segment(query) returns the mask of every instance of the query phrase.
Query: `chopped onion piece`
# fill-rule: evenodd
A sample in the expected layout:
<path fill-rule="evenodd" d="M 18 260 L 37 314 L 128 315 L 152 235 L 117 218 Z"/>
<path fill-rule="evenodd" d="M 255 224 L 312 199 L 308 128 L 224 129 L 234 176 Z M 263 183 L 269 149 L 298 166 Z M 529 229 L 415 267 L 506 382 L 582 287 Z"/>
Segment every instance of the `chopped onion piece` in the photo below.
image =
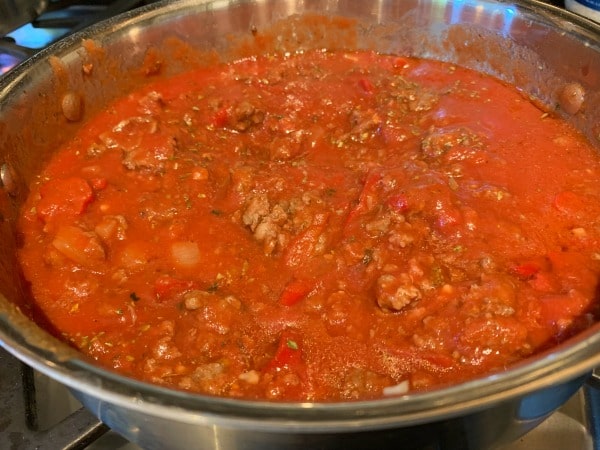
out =
<path fill-rule="evenodd" d="M 176 242 L 171 245 L 171 254 L 174 261 L 176 265 L 183 267 L 192 267 L 196 265 L 200 262 L 200 252 L 197 243 L 188 241 L 179 241 L 181 242 Z"/>
<path fill-rule="evenodd" d="M 119 262 L 123 267 L 131 270 L 136 269 L 141 269 L 148 263 L 149 257 L 148 253 L 149 253 L 148 249 L 145 243 L 141 241 L 131 241 L 122 250 L 119 256 Z"/>
<path fill-rule="evenodd" d="M 105 260 L 105 252 L 95 233 L 85 231 L 78 227 L 65 225 L 59 227 L 52 242 L 53 247 L 69 259 L 81 265 L 87 266 Z"/>
<path fill-rule="evenodd" d="M 250 371 L 240 374 L 238 378 L 241 380 L 246 382 L 250 384 L 257 384 L 260 380 L 260 373 L 255 370 L 250 370 Z"/>
<path fill-rule="evenodd" d="M 408 393 L 409 389 L 409 380 L 405 380 L 393 386 L 388 386 L 383 389 L 383 394 L 386 396 L 391 396 L 404 394 Z"/>

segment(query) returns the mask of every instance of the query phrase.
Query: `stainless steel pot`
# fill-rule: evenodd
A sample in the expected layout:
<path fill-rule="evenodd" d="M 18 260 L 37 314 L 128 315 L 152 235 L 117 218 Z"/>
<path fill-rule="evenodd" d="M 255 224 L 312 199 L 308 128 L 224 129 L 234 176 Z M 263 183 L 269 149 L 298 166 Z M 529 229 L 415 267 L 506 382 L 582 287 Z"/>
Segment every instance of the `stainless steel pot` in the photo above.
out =
<path fill-rule="evenodd" d="M 28 319 L 37 313 L 29 300 L 27 286 L 21 279 L 15 255 L 18 241 L 15 231 L 15 218 L 29 182 L 51 152 L 72 136 L 82 122 L 119 95 L 150 79 L 180 72 L 188 67 L 235 58 L 261 51 L 290 51 L 313 47 L 370 48 L 385 52 L 435 58 L 453 62 L 493 74 L 519 86 L 524 93 L 560 110 L 563 87 L 576 82 L 585 90 L 585 100 L 575 114 L 566 117 L 598 144 L 600 128 L 600 28 L 571 14 L 537 2 L 482 0 L 316 0 L 196 1 L 163 2 L 112 19 L 69 37 L 32 58 L 0 80 L 0 293 L 0 344 L 21 360 L 70 387 L 77 398 L 111 428 L 145 448 L 261 449 L 270 448 L 439 448 L 484 449 L 515 439 L 542 421 L 581 387 L 592 368 L 600 363 L 600 324 L 559 346 L 502 373 L 441 390 L 373 401 L 325 404 L 313 403 L 273 403 L 225 399 L 183 393 L 145 384 L 102 370 Z M 305 20 L 312 13 L 348 19 Z"/>

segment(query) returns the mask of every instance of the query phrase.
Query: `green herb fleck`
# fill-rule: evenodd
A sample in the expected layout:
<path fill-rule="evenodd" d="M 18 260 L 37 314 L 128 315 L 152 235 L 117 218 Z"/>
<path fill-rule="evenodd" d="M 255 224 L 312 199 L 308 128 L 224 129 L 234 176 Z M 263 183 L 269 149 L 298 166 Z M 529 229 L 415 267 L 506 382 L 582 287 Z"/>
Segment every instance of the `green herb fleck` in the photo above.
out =
<path fill-rule="evenodd" d="M 287 347 L 293 350 L 298 350 L 298 345 L 294 340 L 288 339 L 286 345 L 287 343 Z"/>
<path fill-rule="evenodd" d="M 212 209 L 214 210 L 211 210 L 211 214 L 216 215 L 214 216 L 218 216 L 222 215 L 222 211 L 216 209 Z"/>
<path fill-rule="evenodd" d="M 210 293 L 216 292 L 218 290 L 219 286 L 218 282 L 216 281 L 207 287 L 206 291 Z"/>
<path fill-rule="evenodd" d="M 129 296 L 132 301 L 136 302 L 140 300 L 140 298 L 135 292 L 131 292 Z"/>

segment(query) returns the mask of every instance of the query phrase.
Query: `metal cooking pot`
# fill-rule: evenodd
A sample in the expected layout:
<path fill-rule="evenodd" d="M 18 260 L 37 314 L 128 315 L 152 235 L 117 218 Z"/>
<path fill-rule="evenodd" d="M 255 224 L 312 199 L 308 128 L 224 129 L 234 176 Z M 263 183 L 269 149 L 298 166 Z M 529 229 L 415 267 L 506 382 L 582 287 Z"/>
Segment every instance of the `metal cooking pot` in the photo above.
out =
<path fill-rule="evenodd" d="M 441 448 L 482 449 L 509 442 L 540 423 L 582 386 L 592 368 L 600 363 L 600 323 L 555 348 L 500 373 L 444 389 L 379 400 L 342 403 L 274 403 L 217 398 L 181 392 L 141 383 L 96 367 L 93 362 L 45 332 L 29 318 L 37 314 L 19 272 L 15 254 L 19 239 L 15 232 L 15 219 L 30 181 L 53 150 L 70 138 L 82 122 L 120 95 L 146 81 L 175 74 L 187 68 L 240 57 L 262 51 L 292 51 L 305 48 L 361 48 L 451 61 L 498 76 L 552 107 L 560 105 L 562 88 L 576 82 L 586 91 L 584 103 L 569 119 L 593 140 L 600 136 L 600 27 L 566 12 L 534 1 L 454 0 L 312 0 L 198 1 L 161 2 L 109 20 L 67 38 L 31 58 L 0 80 L 0 344 L 19 359 L 68 386 L 80 401 L 110 427 L 144 448 L 262 449 L 269 448 Z M 312 13 L 322 14 L 331 19 L 305 20 Z"/>

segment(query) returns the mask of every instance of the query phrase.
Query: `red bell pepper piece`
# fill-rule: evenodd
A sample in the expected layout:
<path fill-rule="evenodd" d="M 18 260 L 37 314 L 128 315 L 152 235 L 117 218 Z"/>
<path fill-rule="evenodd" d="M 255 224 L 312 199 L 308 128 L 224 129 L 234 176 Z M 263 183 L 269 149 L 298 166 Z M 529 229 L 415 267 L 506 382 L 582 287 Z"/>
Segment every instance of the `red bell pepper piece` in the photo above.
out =
<path fill-rule="evenodd" d="M 319 214 L 314 217 L 313 223 L 291 241 L 284 254 L 284 258 L 285 264 L 289 267 L 296 267 L 308 260 L 314 255 L 315 250 L 320 238 L 324 231 L 329 219 L 329 214 Z"/>
<path fill-rule="evenodd" d="M 379 195 L 378 192 L 378 185 L 382 178 L 382 174 L 378 171 L 374 170 L 367 174 L 361 191 L 358 198 L 357 204 L 353 207 L 350 210 L 345 221 L 344 234 L 346 234 L 348 228 L 356 218 L 365 213 L 368 212 L 370 203 L 377 203 Z"/>
<path fill-rule="evenodd" d="M 298 279 L 291 279 L 285 286 L 279 297 L 279 304 L 286 306 L 291 306 L 296 304 L 305 298 L 313 289 L 313 284 L 306 280 Z"/>
<path fill-rule="evenodd" d="M 298 335 L 291 330 L 286 330 L 281 334 L 278 347 L 273 357 L 265 368 L 267 371 L 274 370 L 278 371 L 285 368 L 293 370 L 303 368 L 301 343 Z"/>
<path fill-rule="evenodd" d="M 189 280 L 183 280 L 166 275 L 157 277 L 154 283 L 154 291 L 158 300 L 161 301 L 173 298 L 180 294 L 193 288 L 194 286 L 194 282 Z"/>

